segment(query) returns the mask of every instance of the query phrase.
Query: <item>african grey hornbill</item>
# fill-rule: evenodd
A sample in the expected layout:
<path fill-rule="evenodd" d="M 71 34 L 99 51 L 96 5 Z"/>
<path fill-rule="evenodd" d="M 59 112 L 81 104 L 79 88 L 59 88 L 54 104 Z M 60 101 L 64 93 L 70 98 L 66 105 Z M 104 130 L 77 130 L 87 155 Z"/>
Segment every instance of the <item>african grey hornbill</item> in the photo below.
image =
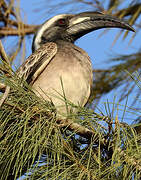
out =
<path fill-rule="evenodd" d="M 69 101 L 76 105 L 84 106 L 87 102 L 90 95 L 90 91 L 92 83 L 93 78 L 91 62 L 89 57 L 87 53 L 83 50 L 75 45 L 73 44 L 77 39 L 90 32 L 102 28 L 111 28 L 113 27 L 125 29 L 132 31 L 135 31 L 131 26 L 122 20 L 112 16 L 97 12 L 84 12 L 75 15 L 71 14 L 66 14 L 58 15 L 48 20 L 43 24 L 39 28 L 34 38 L 32 48 L 33 46 L 33 53 L 18 70 L 18 76 L 23 78 L 30 84 L 31 84 L 34 90 L 37 95 L 42 97 L 47 100 L 51 100 L 57 108 L 59 114 L 67 114 L 70 110 L 70 106 L 68 102 Z"/>

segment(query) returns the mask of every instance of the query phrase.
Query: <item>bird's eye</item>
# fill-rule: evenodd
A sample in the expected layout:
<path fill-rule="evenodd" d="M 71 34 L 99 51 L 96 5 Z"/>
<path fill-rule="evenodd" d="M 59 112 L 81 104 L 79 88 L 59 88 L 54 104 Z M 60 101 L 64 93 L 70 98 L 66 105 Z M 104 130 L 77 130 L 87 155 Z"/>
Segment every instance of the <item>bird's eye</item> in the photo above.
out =
<path fill-rule="evenodd" d="M 59 18 L 58 23 L 59 26 L 63 26 L 67 24 L 66 19 L 60 19 Z"/>

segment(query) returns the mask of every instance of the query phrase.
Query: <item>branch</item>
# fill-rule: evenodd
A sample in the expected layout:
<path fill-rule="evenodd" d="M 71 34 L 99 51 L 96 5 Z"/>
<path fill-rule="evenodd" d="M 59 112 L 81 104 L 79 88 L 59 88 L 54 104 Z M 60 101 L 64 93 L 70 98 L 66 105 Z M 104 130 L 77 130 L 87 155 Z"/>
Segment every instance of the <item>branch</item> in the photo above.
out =
<path fill-rule="evenodd" d="M 16 16 L 14 11 L 13 10 L 12 5 L 10 9 L 9 6 L 10 8 L 10 4 L 7 6 L 6 2 L 2 1 L 1 4 L 1 6 L 5 13 L 5 15 L 7 15 L 7 11 L 8 12 L 14 16 L 15 17 Z M 12 2 L 11 1 L 11 3 L 12 3 Z"/>
<path fill-rule="evenodd" d="M 2 83 L 0 83 L 0 92 L 4 93 L 6 88 L 6 85 Z"/>
<path fill-rule="evenodd" d="M 10 25 L 14 26 L 18 28 L 18 27 L 29 28 L 33 27 L 34 29 L 34 27 L 37 28 L 38 28 L 38 25 L 31 25 L 25 24 L 21 21 L 16 21 L 9 19 L 5 19 L 7 20 L 7 24 Z"/>
<path fill-rule="evenodd" d="M 10 65 L 10 62 L 7 56 L 7 54 L 6 54 L 1 41 L 0 39 L 0 54 L 2 58 L 6 63 Z"/>
<path fill-rule="evenodd" d="M 6 54 L 2 44 L 0 40 L 0 53 L 3 60 L 4 61 L 10 66 L 10 62 Z M 6 86 L 5 91 L 0 101 L 0 108 L 4 102 L 8 96 L 8 95 L 10 91 L 10 87 L 8 86 Z"/>
<path fill-rule="evenodd" d="M 6 27 L 0 28 L 0 36 L 20 36 L 18 35 L 25 36 L 23 35 L 33 34 L 35 31 L 39 26 L 28 26 L 30 27 L 27 27 L 23 28 L 25 27 L 21 28 L 23 27 L 17 29 Z"/>
<path fill-rule="evenodd" d="M 7 85 L 4 93 L 1 99 L 0 100 L 0 108 L 4 102 L 8 96 L 8 95 L 10 91 L 10 87 L 8 86 Z"/>
<path fill-rule="evenodd" d="M 70 120 L 66 119 L 59 119 L 58 118 L 57 123 L 60 128 L 64 128 L 64 127 L 73 132 L 74 132 L 79 135 L 85 138 L 90 139 L 95 135 L 94 132 L 83 126 L 77 123 L 74 123 L 72 120 L 68 119 Z"/>
<path fill-rule="evenodd" d="M 127 7 L 129 8 L 124 8 L 116 12 L 114 15 L 118 17 L 118 16 L 123 15 L 123 17 L 124 17 L 136 14 L 136 13 L 141 6 L 140 2 L 139 4 L 136 4 L 132 6 Z"/>

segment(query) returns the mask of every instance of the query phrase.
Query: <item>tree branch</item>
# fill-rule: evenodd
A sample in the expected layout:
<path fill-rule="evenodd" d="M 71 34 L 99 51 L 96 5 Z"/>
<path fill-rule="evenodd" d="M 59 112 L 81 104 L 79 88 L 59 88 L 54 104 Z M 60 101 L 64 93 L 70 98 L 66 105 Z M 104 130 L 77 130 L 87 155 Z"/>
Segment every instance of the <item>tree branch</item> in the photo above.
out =
<path fill-rule="evenodd" d="M 2 83 L 0 83 L 0 92 L 4 93 L 6 88 L 6 85 Z"/>
<path fill-rule="evenodd" d="M 10 65 L 10 62 L 4 49 L 2 43 L 0 39 L 0 54 L 2 58 L 6 63 Z"/>
<path fill-rule="evenodd" d="M 23 27 L 17 29 L 6 27 L 4 27 L 0 28 L 0 36 L 17 36 L 21 35 L 22 36 L 30 34 L 33 34 L 39 26 L 28 26 L 30 27 L 25 27 L 21 28 Z"/>
<path fill-rule="evenodd" d="M 0 40 L 0 53 L 3 60 L 4 61 L 8 64 L 7 65 L 11 66 L 10 65 L 10 62 L 6 54 L 2 44 Z M 10 87 L 8 86 L 6 86 L 5 91 L 0 101 L 0 108 L 4 102 L 8 96 L 8 95 L 10 91 Z"/>
<path fill-rule="evenodd" d="M 68 119 L 59 119 L 58 118 L 57 123 L 60 128 L 66 128 L 71 131 L 74 132 L 79 135 L 85 138 L 90 139 L 95 135 L 95 133 L 87 128 L 77 123 L 74 123 L 72 120 Z"/>

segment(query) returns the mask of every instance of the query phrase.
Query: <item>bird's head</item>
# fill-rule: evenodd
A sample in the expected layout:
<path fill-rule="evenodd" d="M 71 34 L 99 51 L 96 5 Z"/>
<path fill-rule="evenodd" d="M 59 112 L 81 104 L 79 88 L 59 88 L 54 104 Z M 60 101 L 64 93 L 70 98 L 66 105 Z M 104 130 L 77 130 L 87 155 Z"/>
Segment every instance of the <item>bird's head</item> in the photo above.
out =
<path fill-rule="evenodd" d="M 74 41 L 86 34 L 92 31 L 103 28 L 120 28 L 132 31 L 134 31 L 134 30 L 129 24 L 122 20 L 110 15 L 105 14 L 98 12 L 85 12 L 74 15 L 72 14 L 63 14 L 55 16 L 48 20 L 43 24 L 42 24 L 35 35 L 32 46 L 33 50 L 34 51 L 40 47 L 43 44 L 47 42 L 56 42 L 57 40 L 61 40 L 68 41 L 74 43 Z"/>

